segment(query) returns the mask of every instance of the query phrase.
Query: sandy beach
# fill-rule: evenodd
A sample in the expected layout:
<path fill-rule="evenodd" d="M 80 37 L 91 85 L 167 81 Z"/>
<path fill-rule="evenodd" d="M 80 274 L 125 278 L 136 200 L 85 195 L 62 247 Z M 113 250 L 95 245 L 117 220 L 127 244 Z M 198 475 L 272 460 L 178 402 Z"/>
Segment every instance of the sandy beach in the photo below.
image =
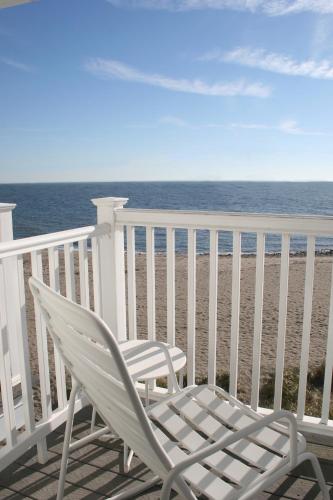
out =
<path fill-rule="evenodd" d="M 250 381 L 252 369 L 254 308 L 255 270 L 256 262 L 253 256 L 242 256 L 239 353 L 239 390 L 245 399 L 249 397 Z M 275 370 L 278 315 L 280 267 L 280 256 L 266 256 L 265 271 L 261 371 L 262 377 Z M 320 365 L 324 358 L 326 348 L 332 257 L 316 257 L 309 369 Z M 305 257 L 291 257 L 290 262 L 285 367 L 299 366 L 303 320 Z M 231 314 L 231 296 L 232 258 L 221 256 L 219 259 L 218 284 L 217 345 L 217 373 L 229 371 L 229 362 Z M 199 377 L 207 374 L 208 358 L 208 294 L 209 256 L 203 255 L 197 257 L 196 346 L 196 372 Z M 187 256 L 178 256 L 176 260 L 176 344 L 186 350 L 187 296 Z M 156 263 L 156 332 L 158 339 L 166 340 L 166 258 L 158 255 Z M 143 255 L 137 259 L 138 306 L 138 332 L 143 338 L 146 334 L 145 283 L 145 259 Z"/>
<path fill-rule="evenodd" d="M 254 256 L 242 256 L 239 352 L 239 391 L 242 398 L 248 401 L 252 369 L 255 271 L 256 262 Z M 316 256 L 309 369 L 321 364 L 325 357 L 332 260 L 332 256 Z M 275 369 L 278 316 L 280 256 L 265 256 L 265 273 L 261 371 L 262 378 Z M 303 317 L 305 258 L 301 256 L 290 256 L 288 307 L 285 361 L 285 367 L 299 367 Z M 231 311 L 231 296 L 232 260 L 230 256 L 220 256 L 218 266 L 217 362 L 217 373 L 228 372 L 229 366 Z M 208 294 L 209 256 L 200 254 L 197 258 L 196 337 L 196 372 L 199 377 L 207 375 L 208 357 Z M 186 351 L 187 339 L 187 255 L 176 255 L 176 344 Z M 156 335 L 158 340 L 166 340 L 166 257 L 159 254 L 156 258 Z M 137 325 L 139 338 L 147 338 L 146 279 L 145 254 L 138 254 L 136 258 L 137 302 Z M 34 380 L 38 380 L 38 365 L 34 313 L 31 297 L 27 290 L 27 318 L 32 372 Z M 49 357 L 53 398 L 55 398 L 53 348 L 49 342 Z M 63 257 L 60 253 L 60 277 L 61 291 L 64 292 L 64 268 Z M 75 256 L 75 272 L 77 295 L 79 301 L 79 283 L 78 260 Z M 48 272 L 47 259 L 44 259 L 44 279 L 48 283 Z M 30 274 L 30 262 L 26 259 L 25 264 L 26 280 Z M 91 285 L 91 301 L 93 302 Z M 38 399 L 38 388 L 36 394 Z"/>

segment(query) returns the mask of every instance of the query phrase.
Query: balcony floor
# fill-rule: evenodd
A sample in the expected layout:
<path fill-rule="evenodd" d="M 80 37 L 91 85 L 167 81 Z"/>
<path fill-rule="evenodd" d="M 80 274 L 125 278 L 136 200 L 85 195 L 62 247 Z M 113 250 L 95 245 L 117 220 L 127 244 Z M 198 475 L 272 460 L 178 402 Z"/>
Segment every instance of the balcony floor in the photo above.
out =
<path fill-rule="evenodd" d="M 151 473 L 137 457 L 133 459 L 131 471 L 126 475 L 122 470 L 120 462 L 122 447 L 120 441 L 108 440 L 102 438 L 75 451 L 71 455 L 66 484 L 65 498 L 74 500 L 83 499 L 91 500 L 96 499 L 106 499 L 112 494 L 132 486 L 151 477 Z M 64 425 L 49 437 L 50 459 L 46 465 L 41 465 L 36 462 L 34 450 L 28 452 L 0 474 L 0 498 L 9 500 L 30 499 L 37 499 L 41 500 L 54 499 L 56 495 L 58 474 L 60 466 Z M 321 497 L 317 483 L 314 479 L 311 467 L 306 463 L 261 494 L 257 496 L 257 500 L 282 498 L 289 499 L 301 499 L 312 500 Z M 333 447 L 309 444 L 309 450 L 314 451 L 320 459 L 321 465 L 333 499 Z M 76 416 L 74 436 L 81 437 L 87 433 L 90 413 L 89 409 L 84 409 Z M 141 494 L 137 498 L 154 500 L 159 498 L 160 489 L 156 487 L 148 492 Z"/>

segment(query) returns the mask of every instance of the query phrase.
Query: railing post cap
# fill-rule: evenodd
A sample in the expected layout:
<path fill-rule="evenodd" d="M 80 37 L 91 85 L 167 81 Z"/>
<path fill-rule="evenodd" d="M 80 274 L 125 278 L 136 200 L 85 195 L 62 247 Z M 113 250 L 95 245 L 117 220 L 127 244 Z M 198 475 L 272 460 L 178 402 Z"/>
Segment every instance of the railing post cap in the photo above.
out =
<path fill-rule="evenodd" d="M 16 204 L 10 203 L 9 203 L 0 203 L 0 213 L 9 212 L 16 208 Z"/>
<path fill-rule="evenodd" d="M 97 198 L 91 199 L 91 202 L 97 207 L 121 208 L 127 203 L 128 199 L 129 198 L 111 197 L 105 197 L 101 198 Z"/>

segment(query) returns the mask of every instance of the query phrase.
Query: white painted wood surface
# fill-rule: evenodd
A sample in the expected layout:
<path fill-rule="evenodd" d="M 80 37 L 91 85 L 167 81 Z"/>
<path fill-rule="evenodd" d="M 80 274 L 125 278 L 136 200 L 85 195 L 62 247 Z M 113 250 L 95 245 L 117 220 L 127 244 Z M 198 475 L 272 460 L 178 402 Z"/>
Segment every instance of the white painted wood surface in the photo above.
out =
<path fill-rule="evenodd" d="M 1 331 L 0 340 L 0 360 L 1 399 L 2 403 L 6 443 L 9 448 L 13 447 L 16 443 L 17 435 L 13 396 L 11 360 L 9 345 L 9 337 L 7 313 L 9 305 L 6 296 L 6 281 L 4 263 L 1 261 L 0 268 L 0 301 L 1 305 L 0 322 Z"/>
<path fill-rule="evenodd" d="M 24 423 L 26 432 L 30 435 L 34 431 L 35 425 L 33 398 L 32 382 L 28 336 L 26 313 L 26 302 L 24 278 L 23 256 L 19 256 L 17 260 L 18 272 L 18 284 L 19 294 L 20 310 L 17 319 L 20 324 L 18 330 L 19 334 L 18 341 L 18 352 L 20 368 L 20 374 L 22 394 L 22 400 L 24 412 Z"/>
<path fill-rule="evenodd" d="M 94 310 L 95 314 L 101 315 L 101 289 L 100 266 L 100 259 L 99 244 L 99 240 L 96 236 L 91 239 L 92 251 L 92 261 L 93 283 Z"/>
<path fill-rule="evenodd" d="M 175 232 L 173 228 L 167 228 L 167 341 L 171 346 L 175 345 Z"/>
<path fill-rule="evenodd" d="M 135 228 L 131 226 L 127 226 L 127 285 L 128 307 L 128 336 L 129 340 L 135 340 L 137 337 L 137 326 L 136 303 L 136 273 L 135 238 Z"/>
<path fill-rule="evenodd" d="M 230 358 L 230 380 L 229 391 L 232 396 L 237 397 L 238 363 L 239 327 L 240 301 L 240 284 L 241 262 L 241 235 L 237 230 L 233 234 L 233 249 L 232 272 L 232 288 L 231 335 Z"/>
<path fill-rule="evenodd" d="M 239 213 L 211 212 L 172 210 L 127 209 L 125 208 L 117 213 L 117 220 L 119 224 L 131 224 L 135 226 L 169 227 L 189 229 L 189 228 L 202 229 L 215 229 L 244 232 L 260 232 L 277 234 L 288 233 L 305 235 L 328 236 L 332 236 L 333 216 L 281 215 Z"/>
<path fill-rule="evenodd" d="M 52 414 L 52 406 L 50 382 L 47 335 L 45 323 L 40 312 L 36 307 L 36 303 L 34 300 L 35 323 L 37 342 L 38 366 L 39 374 L 40 399 L 42 411 L 42 421 L 48 421 Z M 43 272 L 42 250 L 31 251 L 31 269 L 32 275 L 44 282 Z M 39 463 L 45 463 L 48 458 L 46 437 L 37 443 L 37 452 Z"/>
<path fill-rule="evenodd" d="M 39 374 L 39 379 L 32 381 L 30 365 L 29 343 L 26 316 L 26 304 L 23 259 L 24 254 L 31 259 L 32 274 L 43 280 L 47 269 L 43 270 L 43 259 L 42 251 L 46 250 L 44 257 L 48 262 L 50 286 L 55 290 L 60 291 L 59 262 L 59 246 L 63 252 L 65 261 L 65 278 L 66 292 L 70 298 L 76 300 L 74 269 L 74 242 L 78 243 L 79 255 L 80 293 L 85 306 L 89 306 L 89 287 L 87 239 L 91 237 L 97 240 L 109 230 L 105 223 L 97 227 L 93 226 L 28 238 L 0 243 L 0 269 L 3 270 L 1 282 L 4 300 L 0 300 L 0 321 L 11 337 L 16 335 L 18 340 L 17 349 L 7 345 L 7 332 L 0 337 L 1 347 L 6 349 L 3 357 L 6 362 L 2 363 L 0 373 L 2 388 L 3 412 L 0 416 L 0 429 L 1 439 L 6 438 L 6 443 L 0 451 L 0 471 L 32 446 L 37 444 L 39 462 L 45 462 L 48 458 L 46 439 L 47 432 L 63 422 L 67 408 L 67 399 L 64 367 L 55 348 L 54 350 L 57 400 L 57 407 L 52 409 L 51 400 L 49 367 L 48 350 L 45 326 L 38 313 L 35 317 Z M 41 395 L 42 417 L 39 423 L 35 422 L 33 403 L 33 385 L 39 384 Z M 14 401 L 11 385 L 15 379 L 8 376 L 13 373 L 13 362 L 10 358 L 14 358 L 19 369 L 16 378 L 21 384 L 22 395 Z M 4 225 L 2 215 L 6 207 L 0 203 L 0 236 L 8 236 L 8 225 Z M 7 311 L 12 319 L 9 323 Z M 18 434 L 16 428 L 21 428 Z"/>
<path fill-rule="evenodd" d="M 281 409 L 282 399 L 284 365 L 285 349 L 286 323 L 287 317 L 288 295 L 289 269 L 290 235 L 285 232 L 282 236 L 281 261 L 280 272 L 279 311 L 277 341 L 276 363 L 275 378 L 274 401 L 274 409 L 277 410 Z"/>
<path fill-rule="evenodd" d="M 82 240 L 78 242 L 79 258 L 79 268 L 80 290 L 80 302 L 82 306 L 89 309 L 90 307 L 90 295 L 89 272 L 89 264 L 88 257 L 87 240 Z"/>
<path fill-rule="evenodd" d="M 214 230 L 210 230 L 210 248 L 209 271 L 209 315 L 208 338 L 208 383 L 215 384 L 216 378 L 216 346 L 217 324 L 217 302 L 218 268 L 218 232 Z"/>
<path fill-rule="evenodd" d="M 307 384 L 307 379 L 309 360 L 310 338 L 312 319 L 312 306 L 314 277 L 315 255 L 315 237 L 309 236 L 307 243 L 307 251 L 305 275 L 305 288 L 304 299 L 303 322 L 301 353 L 299 382 L 297 411 L 297 417 L 300 421 L 303 419 L 305 411 L 306 390 Z"/>
<path fill-rule="evenodd" d="M 43 419 L 46 420 L 50 417 L 52 410 L 49 367 L 46 326 L 40 312 L 34 302 L 35 314 L 35 321 L 37 341 L 37 348 L 39 373 L 40 393 Z M 32 276 L 44 282 L 43 273 L 42 252 L 39 250 L 31 252 L 31 262 Z"/>
<path fill-rule="evenodd" d="M 329 422 L 329 416 L 331 397 L 332 384 L 333 364 L 333 265 L 332 268 L 331 281 L 330 302 L 328 328 L 327 343 L 325 365 L 324 384 L 323 391 L 323 395 L 322 412 L 321 419 L 320 423 L 327 425 Z"/>
<path fill-rule="evenodd" d="M 282 402 L 287 312 L 288 308 L 290 236 L 294 235 L 305 235 L 311 243 L 307 252 L 313 254 L 308 260 L 307 282 L 304 300 L 305 306 L 301 362 L 301 374 L 298 417 L 300 421 L 308 423 L 308 418 L 302 410 L 308 362 L 309 335 L 312 304 L 311 286 L 311 260 L 314 259 L 314 245 L 315 237 L 326 236 L 333 236 L 333 218 L 324 216 L 306 216 L 205 212 L 158 210 L 124 209 L 116 214 L 119 223 L 143 227 L 148 231 L 152 231 L 156 228 L 164 228 L 168 231 L 178 228 L 187 229 L 189 241 L 188 256 L 188 305 L 187 332 L 188 382 L 193 383 L 195 376 L 195 288 L 195 253 L 191 249 L 195 232 L 200 229 L 210 230 L 210 262 L 208 352 L 209 361 L 207 371 L 209 381 L 214 382 L 216 375 L 216 337 L 218 335 L 216 322 L 217 276 L 216 270 L 217 254 L 214 249 L 215 245 L 214 232 L 220 230 L 233 232 L 234 239 L 232 293 L 231 349 L 230 356 L 230 390 L 235 395 L 237 390 L 238 348 L 240 304 L 240 240 L 242 232 L 257 233 L 257 254 L 255 288 L 255 303 L 253 336 L 254 346 L 252 359 L 251 404 L 253 408 L 259 407 L 260 371 L 262 332 L 262 317 L 265 300 L 264 289 L 265 234 L 280 234 L 282 239 L 281 258 L 280 291 L 278 318 L 274 408 L 280 408 Z M 324 394 L 323 423 L 328 421 L 325 417 L 330 399 L 330 367 L 333 363 L 333 335 L 329 335 L 327 362 L 329 366 L 326 377 L 326 401 Z"/>
<path fill-rule="evenodd" d="M 78 242 L 83 239 L 96 237 L 100 237 L 109 231 L 109 226 L 105 224 L 102 224 L 96 227 L 92 226 L 58 232 L 37 236 L 29 237 L 3 243 L 1 243 L 1 252 L 0 254 L 2 259 L 11 256 L 31 253 L 32 251 L 43 250 L 68 243 Z"/>
<path fill-rule="evenodd" d="M 167 249 L 166 247 L 167 255 L 167 343 L 174 347 L 176 341 L 175 336 L 175 230 L 172 228 L 167 228 Z M 171 377 L 168 377 L 168 386 L 170 393 L 172 389 L 172 381 Z"/>
<path fill-rule="evenodd" d="M 253 350 L 252 373 L 251 404 L 251 408 L 256 411 L 258 407 L 259 403 L 260 375 L 261 346 L 262 336 L 263 299 L 264 287 L 264 274 L 265 252 L 265 237 L 264 233 L 258 233 L 257 236 L 256 270 L 255 295 L 254 329 L 253 340 Z"/>
<path fill-rule="evenodd" d="M 147 318 L 148 340 L 156 340 L 156 330 L 155 307 L 155 250 L 154 233 L 154 229 L 148 227 L 146 231 L 146 255 L 147 277 Z"/>
<path fill-rule="evenodd" d="M 100 198 L 91 200 L 93 204 L 97 207 L 97 221 L 99 225 L 104 224 L 108 224 L 108 231 L 103 234 L 99 239 L 99 270 L 100 292 L 100 313 L 105 322 L 107 323 L 118 340 L 122 341 L 127 340 L 126 302 L 125 262 L 124 241 L 124 225 L 117 222 L 117 212 L 121 212 L 124 206 L 127 202 L 127 198 L 110 198 Z"/>
<path fill-rule="evenodd" d="M 75 276 L 74 271 L 74 250 L 73 243 L 66 243 L 64 246 L 64 251 L 65 273 L 66 297 L 75 302 L 76 302 Z"/>
<path fill-rule="evenodd" d="M 62 361 L 58 352 L 58 348 L 54 344 L 54 357 L 56 378 L 57 398 L 59 408 L 64 408 L 67 403 L 67 393 L 66 388 L 65 369 Z M 53 247 L 48 249 L 49 275 L 50 288 L 60 293 L 59 263 L 59 253 L 58 248 Z"/>
<path fill-rule="evenodd" d="M 188 385 L 193 385 L 195 382 L 195 374 L 196 336 L 196 231 L 192 229 L 188 229 L 188 262 L 187 269 L 188 275 L 187 292 L 188 296 L 187 311 L 187 371 Z"/>
<path fill-rule="evenodd" d="M 6 280 L 6 295 L 8 303 L 13 304 L 8 309 L 6 313 L 6 319 L 10 333 L 9 339 L 10 349 L 12 381 L 14 386 L 20 384 L 20 375 L 18 338 L 21 333 L 16 329 L 21 327 L 16 322 L 16 316 L 19 305 L 19 301 L 17 285 L 17 259 L 15 255 L 12 258 L 3 260 L 4 279 Z M 0 243 L 13 242 L 13 219 L 12 221 L 13 211 L 17 205 L 14 204 L 4 203 L 0 203 Z"/>

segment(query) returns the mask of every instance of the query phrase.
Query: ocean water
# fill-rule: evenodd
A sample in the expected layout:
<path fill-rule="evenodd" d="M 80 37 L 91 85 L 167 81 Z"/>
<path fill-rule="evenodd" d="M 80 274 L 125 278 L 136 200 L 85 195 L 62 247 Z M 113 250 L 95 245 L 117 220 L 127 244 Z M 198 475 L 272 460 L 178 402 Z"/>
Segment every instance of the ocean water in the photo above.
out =
<path fill-rule="evenodd" d="M 14 214 L 14 237 L 19 238 L 68 229 L 96 223 L 96 210 L 90 201 L 91 198 L 110 196 L 129 197 L 127 207 L 136 208 L 199 210 L 212 210 L 232 212 L 293 214 L 333 215 L 333 183 L 261 182 L 125 182 L 113 183 L 66 183 L 44 184 L 0 184 L 0 202 L 13 202 L 17 204 Z M 221 232 L 219 238 L 219 253 L 229 253 L 232 249 L 231 233 Z M 246 253 L 255 252 L 256 239 L 254 234 L 242 234 L 242 251 Z M 208 231 L 199 231 L 197 238 L 197 251 L 204 253 L 209 249 Z M 266 244 L 266 252 L 279 252 L 281 243 L 279 236 L 269 234 Z M 176 251 L 185 252 L 187 245 L 186 231 L 176 230 Z M 317 238 L 317 250 L 324 251 L 333 249 L 333 238 Z M 156 230 L 156 251 L 165 251 L 165 230 Z M 305 239 L 301 237 L 293 237 L 291 244 L 292 251 L 301 252 L 305 250 Z M 142 230 L 137 230 L 137 251 L 145 251 L 145 238 Z"/>

